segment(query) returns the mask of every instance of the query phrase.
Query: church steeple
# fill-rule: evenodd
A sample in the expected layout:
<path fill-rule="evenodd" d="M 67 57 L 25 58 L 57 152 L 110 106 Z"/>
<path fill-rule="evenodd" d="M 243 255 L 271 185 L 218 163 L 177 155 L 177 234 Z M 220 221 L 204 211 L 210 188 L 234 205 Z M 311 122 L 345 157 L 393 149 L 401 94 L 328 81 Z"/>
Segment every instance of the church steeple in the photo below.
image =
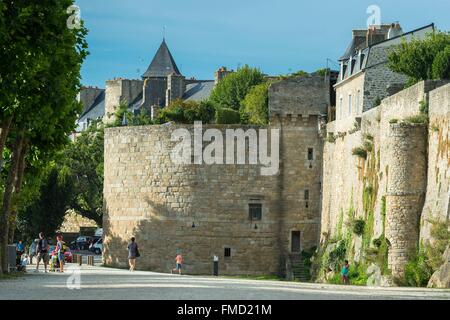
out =
<path fill-rule="evenodd" d="M 161 44 L 150 65 L 147 70 L 142 76 L 145 80 L 145 78 L 161 77 L 166 77 L 171 74 L 181 75 L 181 74 L 167 46 L 165 39 L 164 38 Z"/>

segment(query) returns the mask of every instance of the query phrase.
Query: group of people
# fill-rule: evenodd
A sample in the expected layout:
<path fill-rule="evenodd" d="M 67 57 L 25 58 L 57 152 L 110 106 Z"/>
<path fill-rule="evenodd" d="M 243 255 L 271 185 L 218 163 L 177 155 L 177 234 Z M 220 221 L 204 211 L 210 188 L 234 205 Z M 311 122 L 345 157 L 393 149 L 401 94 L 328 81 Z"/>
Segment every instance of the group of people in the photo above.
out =
<path fill-rule="evenodd" d="M 127 247 L 128 251 L 129 271 L 134 271 L 136 267 L 136 259 L 140 257 L 140 254 L 136 240 L 133 236 L 130 242 Z M 181 276 L 184 260 L 181 254 L 182 253 L 178 253 L 175 258 L 175 262 L 176 264 L 175 268 L 171 269 L 171 274 L 175 271 L 178 271 Z"/>
<path fill-rule="evenodd" d="M 64 253 L 67 248 L 62 236 L 58 235 L 56 238 L 56 245 L 53 251 L 50 253 L 50 246 L 49 242 L 45 237 L 43 232 L 39 232 L 39 238 L 34 240 L 34 242 L 30 245 L 29 250 L 27 255 L 25 252 L 25 247 L 22 240 L 18 241 L 16 248 L 16 254 L 20 262 L 17 266 L 19 270 L 24 270 L 28 264 L 33 264 L 33 257 L 37 257 L 37 260 L 35 272 L 38 272 L 40 263 L 42 260 L 44 267 L 44 272 L 47 273 L 50 260 L 50 258 L 54 259 L 60 272 L 64 272 L 64 264 L 65 260 Z"/>

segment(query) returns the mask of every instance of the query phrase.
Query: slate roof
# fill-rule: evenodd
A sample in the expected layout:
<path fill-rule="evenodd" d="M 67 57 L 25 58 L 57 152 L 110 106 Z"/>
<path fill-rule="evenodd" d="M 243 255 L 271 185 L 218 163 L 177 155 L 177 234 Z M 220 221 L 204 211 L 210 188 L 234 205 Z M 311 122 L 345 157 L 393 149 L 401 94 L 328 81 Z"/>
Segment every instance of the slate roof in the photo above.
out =
<path fill-rule="evenodd" d="M 358 54 L 355 50 L 356 45 L 354 41 L 351 42 L 344 55 L 338 60 L 344 63 L 344 76 L 338 83 L 348 78 L 358 72 L 377 65 L 386 63 L 388 58 L 389 51 L 388 47 L 397 44 L 403 39 L 409 39 L 414 36 L 421 38 L 425 35 L 426 31 L 430 31 L 434 30 L 434 23 L 405 33 L 404 33 L 389 39 L 378 42 L 362 49 L 362 55 L 359 60 Z M 352 68 L 348 68 L 348 63 L 352 56 Z"/>
<path fill-rule="evenodd" d="M 143 78 L 160 77 L 166 77 L 174 72 L 177 75 L 181 75 L 181 74 L 177 66 L 171 53 L 170 52 L 164 39 L 163 40 L 150 65 L 147 70 L 142 76 Z"/>
<path fill-rule="evenodd" d="M 191 100 L 196 101 L 200 101 L 209 98 L 214 87 L 215 82 L 213 80 L 211 81 L 200 81 L 192 83 L 186 85 L 186 90 L 183 96 L 183 99 L 188 101 Z"/>
<path fill-rule="evenodd" d="M 101 116 L 105 115 L 104 114 L 105 94 L 105 90 L 102 90 L 102 91 L 96 98 L 92 104 L 93 105 L 88 106 L 85 110 L 81 115 L 79 119 L 89 118 L 93 119 L 94 117 L 89 116 L 92 114 L 96 114 L 95 115 L 99 113 L 98 110 L 103 110 L 103 114 Z"/>

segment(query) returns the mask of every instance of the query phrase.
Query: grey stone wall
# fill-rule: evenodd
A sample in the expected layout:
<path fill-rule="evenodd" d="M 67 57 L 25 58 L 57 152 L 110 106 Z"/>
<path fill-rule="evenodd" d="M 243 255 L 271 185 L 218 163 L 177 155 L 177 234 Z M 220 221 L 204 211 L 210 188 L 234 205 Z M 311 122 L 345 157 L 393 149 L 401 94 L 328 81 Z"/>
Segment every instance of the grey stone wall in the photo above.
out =
<path fill-rule="evenodd" d="M 426 201 L 423 210 L 421 223 L 422 227 L 421 232 L 421 240 L 425 243 L 432 241 L 430 233 L 431 221 L 445 221 L 450 219 L 450 119 L 450 84 L 446 84 L 430 92 L 429 97 L 429 130 L 428 155 L 429 159 Z"/>
<path fill-rule="evenodd" d="M 153 106 L 165 107 L 166 102 L 167 78 L 147 78 L 144 82 L 143 104 L 142 106 L 149 109 Z"/>
<path fill-rule="evenodd" d="M 143 87 L 143 81 L 139 80 L 117 79 L 112 80 L 108 80 L 106 83 L 105 102 L 105 111 L 104 122 L 107 123 L 114 121 L 114 114 L 116 111 L 118 106 L 123 102 L 128 104 L 133 102 L 142 93 Z"/>
<path fill-rule="evenodd" d="M 260 165 L 204 165 L 175 165 L 170 158 L 170 152 L 175 144 L 169 140 L 173 130 L 180 127 L 174 125 L 110 128 L 105 130 L 105 174 L 104 195 L 105 203 L 104 226 L 104 262 L 108 265 L 126 266 L 127 260 L 126 244 L 129 238 L 135 236 L 143 254 L 138 263 L 139 268 L 168 272 L 173 265 L 176 252 L 181 250 L 185 257 L 187 274 L 210 274 L 212 270 L 212 257 L 217 254 L 220 258 L 220 273 L 232 275 L 241 274 L 286 274 L 286 266 L 292 252 L 292 232 L 300 232 L 300 250 L 308 250 L 318 245 L 321 201 L 322 139 L 319 134 L 319 113 L 326 110 L 329 88 L 322 77 L 298 81 L 286 80 L 271 86 L 269 94 L 269 107 L 272 111 L 270 129 L 280 129 L 280 165 L 278 173 L 272 176 L 260 176 Z M 262 203 L 263 211 L 262 220 L 250 221 L 248 209 L 249 203 Z M 226 129 L 243 127 L 217 125 L 203 128 L 215 128 L 224 133 Z M 231 248 L 231 257 L 224 257 L 224 248 Z M 185 127 L 192 131 L 192 126 Z"/>
<path fill-rule="evenodd" d="M 269 113 L 269 117 L 273 117 L 278 114 L 283 116 L 294 115 L 294 117 L 300 115 L 313 115 L 326 114 L 330 103 L 329 80 L 327 80 L 323 77 L 318 75 L 307 75 L 303 76 L 295 77 L 272 84 L 269 93 L 270 108 Z"/>
<path fill-rule="evenodd" d="M 394 277 L 402 277 L 404 273 L 404 268 L 410 257 L 415 254 L 419 243 L 419 226 L 420 216 L 424 203 L 426 188 L 427 158 L 427 137 L 426 126 L 422 124 L 399 123 L 390 125 L 388 142 L 390 146 L 388 150 L 389 175 L 387 184 L 386 203 L 386 237 L 389 241 L 390 245 L 388 257 L 388 265 Z"/>
<path fill-rule="evenodd" d="M 369 180 L 375 188 L 374 220 L 372 240 L 378 237 L 389 228 L 387 222 L 384 231 L 383 199 L 386 198 L 386 213 L 390 214 L 390 232 L 395 233 L 395 228 L 402 228 L 402 215 L 414 217 L 410 222 L 416 226 L 417 233 L 413 233 L 412 237 L 416 245 L 419 229 L 422 241 L 429 240 L 426 218 L 434 214 L 446 217 L 448 213 L 448 162 L 446 151 L 448 124 L 449 87 L 440 81 L 429 81 L 419 83 L 383 100 L 380 106 L 363 113 L 360 130 L 353 130 L 347 125 L 348 119 L 327 124 L 327 135 L 335 138 L 324 143 L 323 188 L 321 223 L 322 243 L 326 238 L 336 237 L 340 216 L 343 216 L 343 234 L 347 229 L 347 213 L 353 209 L 357 218 L 367 219 L 367 213 L 364 209 L 363 194 Z M 426 162 L 428 167 L 428 183 L 426 199 L 420 230 L 417 217 L 422 209 L 423 199 L 417 196 L 405 197 L 395 196 L 395 188 L 403 188 L 401 181 L 410 183 L 410 187 L 423 192 L 427 177 L 423 175 L 423 170 L 415 167 L 427 148 L 419 152 L 415 146 L 420 144 L 417 129 L 411 129 L 411 135 L 406 134 L 397 143 L 403 143 L 403 147 L 417 151 L 416 158 L 406 150 L 405 169 L 391 168 L 398 165 L 398 160 L 393 155 L 399 147 L 392 140 L 390 133 L 394 122 L 404 122 L 408 117 L 420 115 L 420 101 L 429 102 L 430 112 L 430 122 L 428 143 L 429 155 Z M 372 137 L 373 152 L 369 152 L 367 160 L 352 155 L 352 150 L 357 147 L 362 147 L 366 141 L 368 136 Z M 349 257 L 359 262 L 362 238 L 355 236 L 353 240 L 354 253 Z M 398 263 L 392 254 L 390 264 L 401 274 L 403 259 Z M 400 204 L 409 205 L 420 211 L 411 213 Z M 415 168 L 421 172 L 410 173 L 406 168 Z M 427 133 L 423 132 L 422 137 L 426 139 Z M 393 212 L 401 213 L 392 217 Z M 349 129 L 344 131 L 345 123 Z M 402 247 L 397 242 L 397 248 Z M 399 222 L 395 223 L 397 217 Z"/>

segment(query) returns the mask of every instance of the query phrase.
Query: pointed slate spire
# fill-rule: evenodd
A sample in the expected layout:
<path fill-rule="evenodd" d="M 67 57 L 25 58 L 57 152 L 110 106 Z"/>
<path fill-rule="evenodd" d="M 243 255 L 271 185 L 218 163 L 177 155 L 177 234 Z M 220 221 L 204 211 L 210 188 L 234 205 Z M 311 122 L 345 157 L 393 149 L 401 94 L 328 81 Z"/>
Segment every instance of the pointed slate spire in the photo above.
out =
<path fill-rule="evenodd" d="M 143 78 L 160 77 L 166 77 L 171 74 L 175 73 L 177 75 L 181 75 L 181 74 L 166 44 L 165 39 L 164 39 L 160 46 L 151 63 L 146 72 L 142 76 Z"/>

